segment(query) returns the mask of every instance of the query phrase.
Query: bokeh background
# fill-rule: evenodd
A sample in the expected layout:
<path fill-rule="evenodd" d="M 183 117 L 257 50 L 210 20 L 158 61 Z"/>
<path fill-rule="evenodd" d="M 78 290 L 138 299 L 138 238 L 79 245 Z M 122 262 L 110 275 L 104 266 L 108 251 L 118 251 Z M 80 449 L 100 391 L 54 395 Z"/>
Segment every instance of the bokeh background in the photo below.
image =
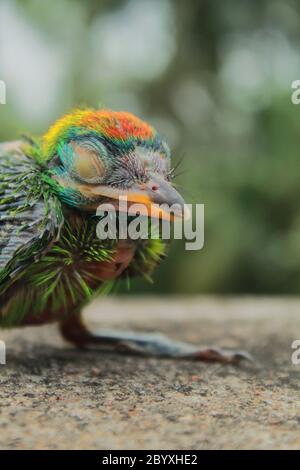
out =
<path fill-rule="evenodd" d="M 138 280 L 133 284 L 132 293 L 192 294 L 215 293 L 298 294 L 300 290 L 300 107 L 291 104 L 291 82 L 300 78 L 300 3 L 296 0 L 262 0 L 258 3 L 251 0 L 101 0 L 53 0 L 49 2 L 37 0 L 0 0 L 0 78 L 7 84 L 7 104 L 0 106 L 0 141 L 17 138 L 22 132 L 41 133 L 61 114 L 78 105 L 103 106 L 130 111 L 151 122 L 169 140 L 175 162 L 179 161 L 177 184 L 188 202 L 205 203 L 205 248 L 199 252 L 185 251 L 183 242 L 177 241 L 172 244 L 169 258 L 155 273 L 153 286 Z"/>

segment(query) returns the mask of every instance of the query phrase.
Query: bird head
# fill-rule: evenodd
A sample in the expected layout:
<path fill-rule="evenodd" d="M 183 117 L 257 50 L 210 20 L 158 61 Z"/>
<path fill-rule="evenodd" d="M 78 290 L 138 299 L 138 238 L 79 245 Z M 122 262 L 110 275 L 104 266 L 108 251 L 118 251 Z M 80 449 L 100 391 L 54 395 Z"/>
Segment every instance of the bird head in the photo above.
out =
<path fill-rule="evenodd" d="M 86 110 L 76 110 L 58 120 L 43 137 L 43 157 L 46 161 L 52 177 L 56 180 L 59 196 L 66 204 L 87 211 L 94 211 L 102 201 L 111 203 L 114 207 L 118 207 L 119 198 L 127 197 L 128 204 L 141 203 L 145 208 L 145 214 L 160 218 L 175 218 L 184 216 L 184 201 L 171 183 L 172 175 L 170 156 L 170 151 L 168 145 L 150 125 L 128 112 L 117 112 L 105 109 L 97 110 L 88 109 Z M 160 210 L 156 211 L 157 206 L 163 204 L 169 207 L 175 205 L 177 211 Z"/>

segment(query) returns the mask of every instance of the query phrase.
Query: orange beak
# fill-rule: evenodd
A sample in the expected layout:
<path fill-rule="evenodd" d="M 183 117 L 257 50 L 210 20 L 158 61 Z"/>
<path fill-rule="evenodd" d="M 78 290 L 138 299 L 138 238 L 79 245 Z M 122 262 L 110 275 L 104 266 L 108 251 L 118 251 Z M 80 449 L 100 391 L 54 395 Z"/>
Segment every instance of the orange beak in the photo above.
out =
<path fill-rule="evenodd" d="M 146 183 L 139 183 L 127 190 L 122 190 L 112 187 L 102 185 L 93 187 L 91 192 L 95 195 L 100 195 L 112 200 L 112 204 L 118 209 L 118 200 L 127 200 L 127 213 L 135 216 L 137 211 L 142 215 L 150 217 L 168 220 L 176 220 L 189 218 L 190 214 L 181 195 L 177 192 L 171 184 L 158 175 L 153 174 L 150 180 Z M 133 205 L 139 204 L 138 209 Z"/>

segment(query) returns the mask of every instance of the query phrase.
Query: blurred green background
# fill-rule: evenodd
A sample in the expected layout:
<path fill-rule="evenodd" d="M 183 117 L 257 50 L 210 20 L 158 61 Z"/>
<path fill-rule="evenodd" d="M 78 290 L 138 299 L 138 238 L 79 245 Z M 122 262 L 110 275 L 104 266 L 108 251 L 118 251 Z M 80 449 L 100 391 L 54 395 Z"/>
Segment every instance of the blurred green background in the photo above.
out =
<path fill-rule="evenodd" d="M 0 107 L 0 141 L 17 138 L 22 132 L 41 133 L 61 114 L 76 105 L 103 106 L 130 111 L 151 122 L 169 140 L 175 162 L 181 160 L 177 182 L 187 202 L 205 203 L 205 247 L 200 252 L 185 251 L 183 242 L 173 241 L 169 258 L 155 273 L 153 286 L 141 281 L 135 281 L 132 292 L 193 294 L 200 293 L 217 293 L 298 294 L 300 290 L 300 174 L 299 146 L 300 106 L 291 104 L 291 82 L 300 78 L 300 5 L 298 1 L 254 0 L 148 0 L 100 1 L 53 0 L 49 2 L 37 0 L 0 0 L 0 78 L 7 84 L 7 104 Z"/>

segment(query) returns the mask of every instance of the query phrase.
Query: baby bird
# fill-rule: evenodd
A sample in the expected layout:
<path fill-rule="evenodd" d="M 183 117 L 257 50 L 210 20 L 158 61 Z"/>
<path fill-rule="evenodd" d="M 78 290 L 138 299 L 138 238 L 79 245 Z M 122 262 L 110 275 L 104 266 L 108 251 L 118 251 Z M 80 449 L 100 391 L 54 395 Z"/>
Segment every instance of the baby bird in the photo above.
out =
<path fill-rule="evenodd" d="M 145 217 L 160 204 L 184 208 L 184 201 L 172 184 L 172 172 L 169 147 L 159 134 L 148 124 L 130 113 L 107 110 L 79 109 L 64 116 L 55 123 L 41 139 L 2 144 L 0 148 L 0 327 L 11 327 L 58 322 L 63 336 L 80 348 L 95 344 L 113 350 L 159 357 L 187 358 L 210 361 L 235 362 L 248 357 L 246 353 L 215 348 L 203 348 L 179 341 L 173 341 L 160 334 L 136 334 L 131 332 L 89 331 L 81 317 L 82 308 L 93 298 L 107 291 L 118 278 L 138 275 L 148 277 L 159 262 L 165 257 L 166 245 L 162 238 L 136 239 L 100 239 L 97 235 L 97 207 L 105 202 L 116 208 L 120 199 L 127 197 L 129 214 L 131 204 L 142 203 L 146 208 Z M 160 210 L 155 217 L 163 218 L 167 215 Z"/>

